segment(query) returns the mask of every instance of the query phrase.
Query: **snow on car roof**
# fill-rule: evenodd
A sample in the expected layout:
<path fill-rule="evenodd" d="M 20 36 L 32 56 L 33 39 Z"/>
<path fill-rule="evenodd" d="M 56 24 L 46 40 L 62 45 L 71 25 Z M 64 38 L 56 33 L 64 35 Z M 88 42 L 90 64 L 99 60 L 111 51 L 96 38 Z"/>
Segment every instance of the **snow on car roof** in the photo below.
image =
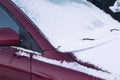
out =
<path fill-rule="evenodd" d="M 119 29 L 120 31 L 120 23 L 114 20 L 112 17 L 90 3 L 85 0 L 57 0 L 12 0 L 15 4 L 19 6 L 27 15 L 38 27 L 47 37 L 51 44 L 56 48 L 59 46 L 60 46 L 59 51 L 65 52 L 68 51 L 72 51 L 74 56 L 79 60 L 85 62 L 87 62 L 101 68 L 101 69 L 106 70 L 111 73 L 113 77 L 114 75 L 119 77 L 120 73 L 120 67 L 119 60 L 120 52 L 119 47 L 120 41 L 119 43 L 120 37 L 119 39 L 120 34 Z M 103 77 L 107 79 L 109 78 L 105 77 Z"/>

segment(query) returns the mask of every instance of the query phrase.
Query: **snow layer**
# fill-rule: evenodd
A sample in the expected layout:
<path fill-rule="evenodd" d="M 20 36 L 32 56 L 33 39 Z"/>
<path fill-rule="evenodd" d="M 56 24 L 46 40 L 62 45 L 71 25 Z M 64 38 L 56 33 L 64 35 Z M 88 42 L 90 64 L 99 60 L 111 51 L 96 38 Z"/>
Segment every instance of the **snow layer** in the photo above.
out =
<path fill-rule="evenodd" d="M 12 0 L 15 4 L 19 6 L 31 19 L 47 37 L 52 45 L 56 48 L 60 45 L 59 51 L 68 52 L 72 51 L 74 56 L 79 60 L 85 62 L 87 62 L 96 66 L 111 73 L 111 76 L 109 76 L 105 72 L 105 74 L 98 71 L 94 71 L 93 69 L 85 68 L 84 66 L 84 70 L 79 64 L 75 63 L 69 63 L 73 65 L 69 67 L 67 62 L 66 61 L 64 67 L 65 67 L 73 69 L 77 70 L 77 68 L 79 68 L 78 70 L 85 73 L 110 80 L 117 80 L 116 76 L 117 78 L 118 76 L 118 80 L 120 80 L 119 75 L 120 77 L 120 66 L 119 62 L 120 56 L 120 49 L 119 51 L 120 43 L 120 31 L 120 23 L 119 23 L 113 19 L 108 15 L 90 3 L 84 0 L 82 0 L 79 2 L 72 0 L 60 0 L 56 2 L 56 0 Z M 54 60 L 50 60 L 50 62 L 45 59 L 39 58 L 41 56 L 34 58 L 36 58 L 34 59 L 45 61 L 54 65 Z M 61 66 L 65 63 L 61 63 L 57 62 L 59 63 L 55 63 L 56 64 Z"/>
<path fill-rule="evenodd" d="M 85 62 L 90 63 L 88 64 L 92 64 L 104 70 L 109 72 L 120 76 L 120 62 L 119 64 L 120 60 L 120 48 L 119 50 L 120 46 L 120 36 L 117 37 L 113 40 L 110 42 L 100 46 L 98 46 L 94 48 L 87 50 L 76 52 L 75 51 L 73 55 L 77 57 L 76 58 L 84 63 Z"/>
<path fill-rule="evenodd" d="M 29 50 L 23 49 L 25 48 L 16 47 L 12 46 L 12 47 L 17 49 L 18 50 L 20 51 L 16 52 L 17 55 L 20 56 L 30 57 L 31 52 L 33 55 L 34 53 L 33 58 L 34 59 L 35 59 L 39 61 L 43 61 L 43 62 L 55 65 L 60 66 L 62 67 L 71 69 L 77 71 L 85 73 L 89 75 L 91 75 L 98 78 L 109 80 L 119 80 L 120 79 L 119 76 L 117 76 L 113 74 L 111 74 L 97 70 L 92 69 L 90 68 L 86 68 L 88 67 L 79 64 L 75 62 L 71 62 L 61 61 L 63 62 L 60 61 L 49 59 L 41 56 L 41 53 L 36 52 Z"/>
<path fill-rule="evenodd" d="M 115 27 L 117 28 L 111 27 L 111 30 L 109 27 L 105 28 L 107 27 L 103 28 L 102 28 L 95 31 L 91 33 L 88 34 L 88 36 L 87 34 L 85 38 L 76 40 L 71 42 L 71 43 L 64 44 L 64 46 L 60 47 L 59 50 L 63 52 L 75 52 L 82 51 L 94 48 L 94 47 L 98 47 L 99 46 L 104 45 L 114 40 L 114 39 L 118 39 L 116 38 L 120 37 L 120 27 Z"/>
<path fill-rule="evenodd" d="M 120 12 L 120 0 L 116 0 L 116 1 L 113 6 L 108 7 L 114 12 Z"/>
<path fill-rule="evenodd" d="M 101 10 L 95 7 L 95 6 L 88 2 L 84 0 L 57 0 L 59 1 L 55 0 L 11 0 L 15 3 L 28 15 L 31 19 L 40 29 L 46 36 L 49 40 L 52 45 L 56 48 L 59 46 L 63 47 L 64 45 L 73 41 L 81 39 L 87 36 L 85 35 L 88 34 L 92 32 L 97 29 L 102 28 L 106 28 L 106 27 L 110 28 L 116 26 L 117 26 L 118 22 L 114 20 L 108 15 L 106 14 Z M 100 36 L 96 33 L 93 33 L 98 36 Z"/>

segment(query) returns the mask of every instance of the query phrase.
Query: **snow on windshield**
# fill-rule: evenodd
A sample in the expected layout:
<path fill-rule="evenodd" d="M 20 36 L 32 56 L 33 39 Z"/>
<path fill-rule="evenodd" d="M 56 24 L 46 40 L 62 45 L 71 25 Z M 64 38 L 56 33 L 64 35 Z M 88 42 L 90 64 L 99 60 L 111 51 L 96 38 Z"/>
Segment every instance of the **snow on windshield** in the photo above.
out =
<path fill-rule="evenodd" d="M 20 7 L 31 19 L 39 28 L 47 37 L 51 44 L 56 48 L 59 46 L 61 46 L 61 48 L 66 44 L 72 43 L 76 41 L 74 40 L 78 40 L 83 38 L 87 36 L 85 35 L 88 34 L 91 32 L 95 31 L 96 29 L 103 28 L 108 28 L 116 26 L 118 24 L 117 21 L 113 20 L 110 16 L 104 13 L 104 12 L 97 8 L 93 5 L 85 0 L 11 0 Z M 94 34 L 98 36 L 100 36 L 95 33 Z"/>
<path fill-rule="evenodd" d="M 116 21 L 109 15 L 104 12 L 85 0 L 38 0 L 12 0 L 15 4 L 19 6 L 31 19 L 47 37 L 52 45 L 56 48 L 61 45 L 60 50 L 61 51 L 71 51 L 83 49 L 83 51 L 73 52 L 73 54 L 77 59 L 78 61 L 87 62 L 96 66 L 104 70 L 106 70 L 112 74 L 111 77 L 116 76 L 118 76 L 118 80 L 120 79 L 119 75 L 120 71 L 119 66 L 120 68 L 119 61 L 120 52 L 118 48 L 120 47 L 120 38 L 118 38 L 120 35 L 119 30 L 120 32 L 120 23 Z M 104 77 L 105 79 L 109 80 L 113 80 L 115 79 L 110 79 L 110 77 Z M 101 77 L 106 76 L 108 75 L 106 75 L 99 74 L 95 76 L 102 75 Z M 89 71 L 85 72 L 90 74 L 92 74 L 92 69 L 89 73 Z M 87 41 L 87 38 L 91 39 L 91 41 Z M 101 44 L 105 44 L 100 46 L 97 46 Z M 93 76 L 94 75 L 97 74 L 93 72 Z M 70 44 L 68 45 L 66 47 L 66 44 Z M 81 67 L 77 65 L 76 67 Z M 89 49 L 90 46 L 90 48 L 92 47 L 92 49 Z M 83 43 L 83 39 L 85 40 Z"/>

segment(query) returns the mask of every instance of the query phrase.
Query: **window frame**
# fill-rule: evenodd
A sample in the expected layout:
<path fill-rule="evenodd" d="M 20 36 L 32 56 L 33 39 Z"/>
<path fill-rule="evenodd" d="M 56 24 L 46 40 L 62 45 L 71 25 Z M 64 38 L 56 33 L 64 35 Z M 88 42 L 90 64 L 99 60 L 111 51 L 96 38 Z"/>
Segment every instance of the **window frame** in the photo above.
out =
<path fill-rule="evenodd" d="M 22 35 L 25 33 L 25 36 L 24 36 L 25 38 L 28 39 L 29 41 L 28 41 L 29 43 L 27 45 L 30 44 L 31 46 L 29 46 L 29 48 L 28 47 L 26 47 L 26 45 L 24 46 L 23 45 L 20 45 L 19 47 L 25 48 L 25 49 L 33 50 L 33 51 L 36 51 L 42 53 L 42 50 L 38 44 L 37 43 L 34 39 L 31 34 L 27 31 L 27 29 L 25 29 L 24 25 L 16 18 L 16 16 L 15 16 L 6 7 L 0 3 L 0 7 L 6 14 L 9 18 L 11 18 L 11 19 L 16 24 L 19 30 L 18 30 L 18 32 L 16 31 L 18 33 L 21 40 L 21 44 L 22 44 L 22 41 L 23 40 L 20 33 L 21 28 L 24 32 L 23 33 L 21 31 Z M 13 30 L 12 28 L 8 27 L 7 28 L 9 28 Z M 25 43 L 23 43 L 24 45 Z M 34 48 L 35 45 L 35 48 Z M 4 27 L 3 27 L 4 28 Z M 5 28 L 6 28 L 6 27 Z M 15 31 L 15 30 L 14 30 Z M 26 41 L 27 42 L 27 41 Z"/>

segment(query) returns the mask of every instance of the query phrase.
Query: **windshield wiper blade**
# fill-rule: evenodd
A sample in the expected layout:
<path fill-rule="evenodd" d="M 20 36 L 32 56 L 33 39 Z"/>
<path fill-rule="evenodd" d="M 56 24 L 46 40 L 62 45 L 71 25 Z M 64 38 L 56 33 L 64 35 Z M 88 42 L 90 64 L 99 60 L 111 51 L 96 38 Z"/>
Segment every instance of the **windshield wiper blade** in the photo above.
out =
<path fill-rule="evenodd" d="M 89 40 L 94 41 L 96 39 L 90 38 L 84 38 L 81 40 Z"/>
<path fill-rule="evenodd" d="M 120 31 L 120 29 L 112 29 L 110 30 L 111 32 L 116 31 Z"/>

